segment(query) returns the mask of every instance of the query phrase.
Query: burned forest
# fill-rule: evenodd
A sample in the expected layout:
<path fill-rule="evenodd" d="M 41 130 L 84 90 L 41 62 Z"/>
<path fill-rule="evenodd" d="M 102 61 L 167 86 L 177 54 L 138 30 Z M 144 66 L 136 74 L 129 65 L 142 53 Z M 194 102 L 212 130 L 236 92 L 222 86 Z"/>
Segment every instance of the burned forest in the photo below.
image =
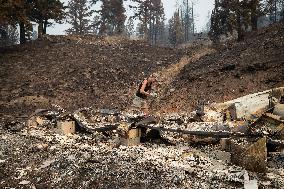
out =
<path fill-rule="evenodd" d="M 50 0 L 15 1 L 1 1 L 0 8 L 0 188 L 136 188 L 224 188 L 265 189 L 284 188 L 284 4 L 283 0 L 261 1 L 231 1 L 218 0 L 212 1 L 211 13 L 202 31 L 198 29 L 197 7 L 203 5 L 200 1 L 180 0 L 174 1 L 175 5 L 170 4 L 168 0 L 116 0 L 112 1 L 96 0 Z M 171 16 L 167 15 L 169 10 L 173 10 Z"/>

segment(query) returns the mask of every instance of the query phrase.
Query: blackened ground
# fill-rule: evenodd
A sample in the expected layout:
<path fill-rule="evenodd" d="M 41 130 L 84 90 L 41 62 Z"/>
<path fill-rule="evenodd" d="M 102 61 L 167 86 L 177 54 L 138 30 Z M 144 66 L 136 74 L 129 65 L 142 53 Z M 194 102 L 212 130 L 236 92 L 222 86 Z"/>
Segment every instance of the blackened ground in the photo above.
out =
<path fill-rule="evenodd" d="M 150 74 L 170 64 L 176 63 L 181 57 L 183 53 L 170 48 L 161 48 L 151 46 L 141 41 L 137 41 L 118 38 L 102 38 L 91 36 L 77 37 L 79 36 L 47 36 L 42 40 L 38 40 L 23 46 L 17 46 L 0 50 L 0 60 L 1 92 L 0 104 L 1 114 L 29 114 L 37 108 L 48 108 L 52 103 L 57 104 L 69 110 L 92 106 L 100 108 L 125 108 L 129 103 L 129 89 L 145 78 Z"/>
<path fill-rule="evenodd" d="M 180 62 L 181 58 L 187 55 L 190 58 L 202 51 L 202 46 L 179 49 L 157 47 L 151 46 L 144 42 L 113 37 L 77 36 L 46 36 L 42 39 L 27 44 L 8 48 L 0 49 L 0 95 L 0 115 L 27 116 L 37 108 L 48 108 L 53 104 L 57 104 L 66 109 L 71 110 L 91 106 L 101 108 L 112 108 L 127 109 L 131 102 L 133 93 L 141 80 L 152 73 L 160 71 Z M 199 101 L 221 102 L 252 93 L 276 87 L 284 86 L 284 24 L 277 24 L 248 34 L 243 42 L 233 42 L 220 46 L 208 54 L 188 64 L 170 79 L 170 85 L 160 101 L 157 108 L 165 112 L 174 111 L 192 111 Z M 203 49 L 214 49 L 207 46 Z"/>
<path fill-rule="evenodd" d="M 175 90 L 165 97 L 161 105 L 165 111 L 189 111 L 194 109 L 199 101 L 222 102 L 252 93 L 261 91 L 277 87 L 284 87 L 284 24 L 278 24 L 270 27 L 262 29 L 257 32 L 253 32 L 247 35 L 244 41 L 237 43 L 231 43 L 218 47 L 216 52 L 202 57 L 198 61 L 186 65 L 170 86 Z"/>

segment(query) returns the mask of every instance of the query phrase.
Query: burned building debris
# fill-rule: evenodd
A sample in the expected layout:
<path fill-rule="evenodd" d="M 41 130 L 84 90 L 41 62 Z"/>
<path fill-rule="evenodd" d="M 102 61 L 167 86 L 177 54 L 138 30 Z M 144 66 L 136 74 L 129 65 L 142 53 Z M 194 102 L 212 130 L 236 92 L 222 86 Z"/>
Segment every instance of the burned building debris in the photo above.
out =
<path fill-rule="evenodd" d="M 259 188 L 284 188 L 283 152 L 284 146 L 283 136 L 284 122 L 281 116 L 282 108 L 277 104 L 283 104 L 283 87 L 250 95 L 228 102 L 203 107 L 203 113 L 195 111 L 183 114 L 166 114 L 159 117 L 152 116 L 146 117 L 140 111 L 123 112 L 115 110 L 88 108 L 83 108 L 73 112 L 68 112 L 58 107 L 53 110 L 40 109 L 35 111 L 17 131 L 19 135 L 13 135 L 7 125 L 1 129 L 1 151 L 0 165 L 2 166 L 0 174 L 2 178 L 1 186 L 16 186 L 39 187 L 43 180 L 49 180 L 46 186 L 53 187 L 77 186 L 107 188 L 112 187 L 153 188 L 153 182 L 164 188 L 173 187 L 208 188 Z M 31 153 L 33 160 L 20 158 L 20 162 L 11 164 L 11 157 L 18 157 L 21 153 L 24 157 Z M 12 140 L 16 137 L 19 144 L 13 146 Z M 274 96 L 275 90 L 281 92 L 280 96 Z M 6 149 L 10 147 L 15 149 L 11 152 Z M 11 127 L 21 123 L 10 123 Z M 256 100 L 258 106 L 253 105 Z M 195 119 L 198 113 L 199 119 Z M 35 160 L 40 162 L 34 164 Z M 10 169 L 16 167 L 15 171 Z M 151 140 L 146 139 L 152 136 Z"/>

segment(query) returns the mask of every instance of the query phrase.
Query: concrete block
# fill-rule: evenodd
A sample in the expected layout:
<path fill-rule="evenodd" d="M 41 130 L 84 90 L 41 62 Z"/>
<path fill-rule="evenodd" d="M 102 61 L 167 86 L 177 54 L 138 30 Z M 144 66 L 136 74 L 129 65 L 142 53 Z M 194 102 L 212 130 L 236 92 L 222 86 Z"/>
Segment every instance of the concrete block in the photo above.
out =
<path fill-rule="evenodd" d="M 66 134 L 75 134 L 75 121 L 58 121 L 57 123 L 57 127 L 60 133 L 68 135 Z"/>
<path fill-rule="evenodd" d="M 141 129 L 139 128 L 135 128 L 137 129 L 130 129 L 128 132 L 128 138 L 130 139 L 134 138 L 141 137 Z"/>
<path fill-rule="evenodd" d="M 253 179 L 254 180 L 250 180 L 248 173 L 249 172 L 245 172 L 244 175 L 244 189 L 258 189 L 258 184 L 257 180 Z"/>
<path fill-rule="evenodd" d="M 280 116 L 281 118 L 284 117 L 284 104 L 279 104 L 281 103 L 277 104 L 276 104 L 274 109 L 273 114 Z"/>
<path fill-rule="evenodd" d="M 140 144 L 140 136 L 139 138 L 137 137 L 135 138 L 130 139 L 122 138 L 121 139 L 121 145 L 128 146 L 135 146 Z"/>

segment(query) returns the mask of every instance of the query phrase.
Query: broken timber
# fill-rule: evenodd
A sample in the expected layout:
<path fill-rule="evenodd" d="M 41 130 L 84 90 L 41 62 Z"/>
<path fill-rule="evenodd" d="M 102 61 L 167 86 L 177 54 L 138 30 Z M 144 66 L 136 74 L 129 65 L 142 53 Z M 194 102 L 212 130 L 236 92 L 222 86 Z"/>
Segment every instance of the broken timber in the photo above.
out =
<path fill-rule="evenodd" d="M 240 130 L 234 130 L 234 128 L 230 128 L 226 122 L 198 122 L 184 123 L 182 120 L 179 122 L 169 120 L 159 121 L 156 117 L 152 116 L 147 117 L 134 115 L 131 117 L 122 114 L 118 111 L 114 110 L 96 110 L 89 108 L 85 108 L 76 111 L 73 115 L 73 118 L 80 127 L 90 132 L 101 132 L 113 130 L 117 130 L 119 126 L 122 122 L 126 122 L 130 125 L 129 129 L 142 128 L 171 132 L 189 135 L 204 137 L 220 138 L 239 137 L 263 137 L 264 135 L 268 137 L 275 137 L 275 133 L 264 133 L 257 129 L 254 129 L 257 124 L 264 119 L 272 119 L 271 123 L 272 121 L 276 125 L 284 122 L 277 120 L 274 118 L 270 118 L 268 112 L 255 121 L 255 123 L 249 126 L 244 126 L 251 132 L 244 132 Z M 283 132 L 283 129 L 280 130 Z"/>
<path fill-rule="evenodd" d="M 242 137 L 251 136 L 258 137 L 263 136 L 263 133 L 248 133 L 250 134 L 239 132 L 235 132 L 230 129 L 226 123 L 220 122 L 194 122 L 187 125 L 179 125 L 180 127 L 175 126 L 177 125 L 158 124 L 157 118 L 151 116 L 147 118 L 138 118 L 130 124 L 132 125 L 132 128 L 144 128 L 157 130 L 162 131 L 173 132 L 182 134 L 193 135 L 203 137 L 223 138 L 234 137 Z M 118 122 L 120 121 L 119 114 L 112 112 L 105 111 L 100 113 L 103 116 L 107 116 L 112 115 L 116 117 L 117 122 L 111 123 L 107 123 L 109 122 L 94 124 L 95 123 L 90 123 L 86 120 L 81 118 L 79 111 L 72 115 L 74 119 L 80 127 L 90 132 L 102 132 L 106 131 L 115 130 L 119 127 L 120 123 Z"/>

